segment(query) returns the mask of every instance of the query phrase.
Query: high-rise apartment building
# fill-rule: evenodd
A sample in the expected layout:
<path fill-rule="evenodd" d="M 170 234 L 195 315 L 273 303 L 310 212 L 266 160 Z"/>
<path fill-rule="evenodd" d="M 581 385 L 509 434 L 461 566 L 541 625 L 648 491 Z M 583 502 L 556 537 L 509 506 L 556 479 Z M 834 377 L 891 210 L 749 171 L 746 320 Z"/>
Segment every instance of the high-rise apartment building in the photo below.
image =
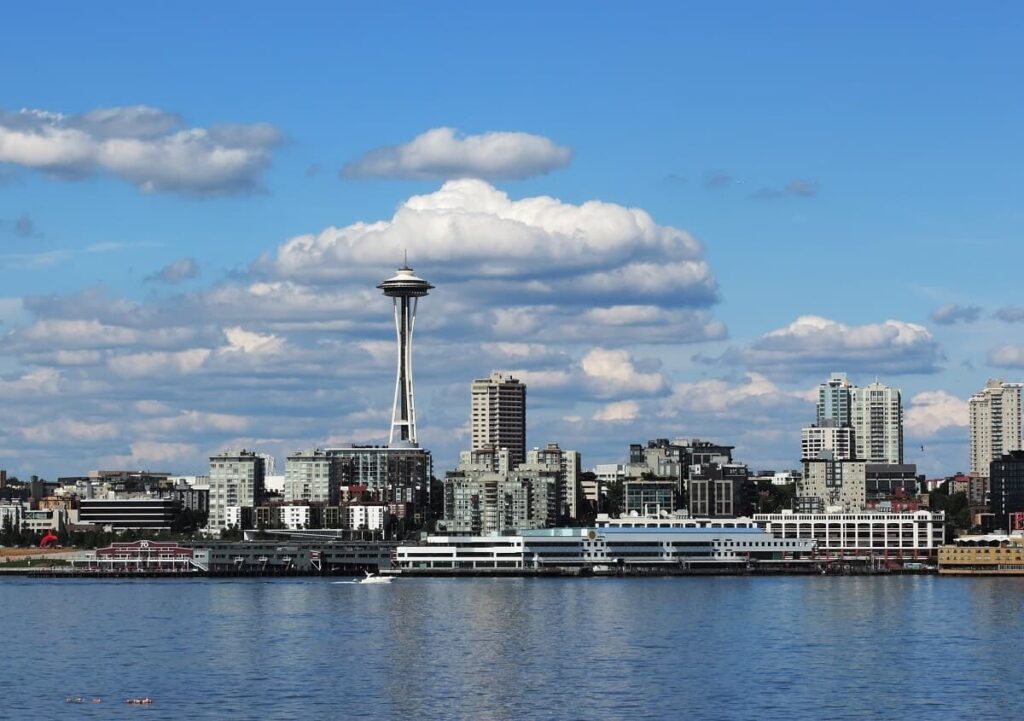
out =
<path fill-rule="evenodd" d="M 531 466 L 524 465 L 509 471 L 510 451 L 506 448 L 495 451 L 488 449 L 463 454 L 458 469 L 447 472 L 444 484 L 444 517 L 438 521 L 438 529 L 448 533 L 464 533 L 480 535 L 554 526 L 559 516 L 559 491 L 561 471 L 539 462 Z"/>
<path fill-rule="evenodd" d="M 856 451 L 854 434 L 851 424 L 851 392 L 854 387 L 848 380 L 846 373 L 832 372 L 828 381 L 819 385 L 815 424 L 802 429 L 801 438 L 801 459 L 810 459 L 822 457 L 838 460 L 854 459 Z"/>
<path fill-rule="evenodd" d="M 558 512 L 560 516 L 574 519 L 578 518 L 582 499 L 582 492 L 580 482 L 581 471 L 580 467 L 581 457 L 579 451 L 564 450 L 556 443 L 549 443 L 543 448 L 534 448 L 528 452 L 526 462 L 520 466 L 518 470 L 555 471 L 558 477 Z"/>
<path fill-rule="evenodd" d="M 493 373 L 488 378 L 473 380 L 471 388 L 471 441 L 473 451 L 490 445 L 496 448 L 508 448 L 512 467 L 518 466 L 526 461 L 526 385 L 514 377 Z"/>
<path fill-rule="evenodd" d="M 262 502 L 265 470 L 265 461 L 260 455 L 251 451 L 243 450 L 236 453 L 223 453 L 210 457 L 209 485 L 209 507 L 208 528 L 212 531 L 216 532 L 228 527 L 227 509 L 231 507 L 254 508 Z"/>
<path fill-rule="evenodd" d="M 407 443 L 397 443 L 390 446 L 343 444 L 324 450 L 327 457 L 337 460 L 340 486 L 358 485 L 365 486 L 372 491 L 379 491 L 382 500 L 388 503 L 415 503 L 415 514 L 421 518 L 429 511 L 430 497 L 430 484 L 433 472 L 432 457 L 430 450 L 411 446 Z"/>
<path fill-rule="evenodd" d="M 1000 380 L 990 379 L 982 390 L 971 397 L 969 401 L 970 431 L 970 449 L 971 473 L 988 477 L 991 462 L 1012 451 L 1021 449 L 1021 383 L 1006 383 Z"/>
<path fill-rule="evenodd" d="M 864 387 L 854 387 L 850 389 L 850 414 L 855 442 L 855 458 L 871 463 L 899 464 L 903 463 L 903 418 L 900 390 L 876 382 Z"/>
<path fill-rule="evenodd" d="M 803 429 L 801 449 L 802 459 L 815 458 L 823 454 L 835 460 L 848 460 L 855 459 L 878 464 L 901 464 L 903 460 L 903 417 L 900 391 L 877 382 L 861 388 L 852 384 L 845 373 L 833 372 L 827 382 L 819 385 L 816 424 Z"/>
<path fill-rule="evenodd" d="M 296 452 L 288 456 L 286 462 L 284 484 L 284 498 L 286 502 L 306 501 L 334 505 L 338 504 L 340 480 L 340 462 L 336 456 L 328 455 L 325 451 L 317 449 Z"/>
<path fill-rule="evenodd" d="M 582 497 L 580 452 L 561 449 L 557 443 L 548 443 L 546 447 L 533 449 L 527 453 L 526 463 L 511 466 L 511 449 L 488 445 L 481 449 L 461 452 L 458 468 L 447 473 L 444 483 L 444 512 L 438 526 L 451 533 L 485 534 L 527 528 L 539 528 L 554 525 L 565 517 L 577 518 Z"/>
<path fill-rule="evenodd" d="M 801 459 L 808 459 L 827 457 L 839 460 L 847 460 L 855 458 L 855 440 L 853 427 L 845 426 L 810 426 L 802 429 L 801 438 Z"/>
<path fill-rule="evenodd" d="M 848 381 L 847 373 L 833 372 L 827 382 L 819 385 L 817 412 L 817 426 L 822 427 L 831 425 L 841 427 L 851 425 L 851 396 L 852 384 Z"/>

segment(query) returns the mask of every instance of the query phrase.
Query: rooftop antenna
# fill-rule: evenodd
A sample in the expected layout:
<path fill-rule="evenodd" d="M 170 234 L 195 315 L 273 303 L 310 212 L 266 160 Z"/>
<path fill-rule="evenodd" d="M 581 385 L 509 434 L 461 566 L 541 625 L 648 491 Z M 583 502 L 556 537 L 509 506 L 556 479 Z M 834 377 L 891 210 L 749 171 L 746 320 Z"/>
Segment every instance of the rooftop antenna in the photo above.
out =
<path fill-rule="evenodd" d="M 405 248 L 404 251 L 404 267 L 408 269 L 408 255 L 407 248 Z"/>

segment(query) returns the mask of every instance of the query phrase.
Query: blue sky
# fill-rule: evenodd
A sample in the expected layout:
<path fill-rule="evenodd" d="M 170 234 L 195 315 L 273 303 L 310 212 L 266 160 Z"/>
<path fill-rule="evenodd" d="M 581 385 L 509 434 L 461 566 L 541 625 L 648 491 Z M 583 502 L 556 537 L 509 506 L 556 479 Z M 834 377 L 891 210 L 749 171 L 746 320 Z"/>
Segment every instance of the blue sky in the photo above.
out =
<path fill-rule="evenodd" d="M 0 433 L 0 465 L 19 473 L 70 474 L 113 463 L 196 471 L 207 453 L 230 445 L 259 444 L 276 452 L 387 432 L 391 378 L 387 305 L 360 295 L 395 264 L 340 253 L 335 238 L 319 256 L 296 259 L 283 245 L 297 236 L 388 220 L 414 195 L 436 210 L 445 180 L 479 176 L 487 183 L 459 187 L 459 203 L 507 195 L 512 203 L 548 195 L 577 223 L 580 242 L 527 262 L 492 237 L 486 212 L 467 223 L 482 251 L 396 220 L 390 241 L 439 286 L 423 308 L 417 371 L 421 434 L 444 468 L 464 445 L 469 379 L 496 369 L 531 371 L 530 444 L 555 440 L 583 450 L 585 464 L 620 459 L 628 443 L 656 436 L 696 436 L 737 443 L 737 457 L 758 466 L 796 465 L 799 427 L 814 418 L 806 393 L 832 369 L 900 386 L 908 416 L 908 457 L 933 474 L 966 467 L 964 400 L 990 376 L 1019 380 L 1024 363 L 1020 325 L 993 314 L 1020 305 L 1013 270 L 1022 258 L 1020 43 L 1024 14 L 1016 4 L 903 3 L 654 5 L 520 3 L 510 8 L 414 3 L 384 7 L 208 8 L 198 2 L 169 8 L 45 3 L 8 10 L 0 90 L 0 399 L 12 419 Z M 508 142 L 547 142 L 531 164 L 520 151 L 495 171 L 458 157 L 438 167 L 339 177 L 341 167 L 447 126 L 458 140 L 498 132 L 520 133 Z M 186 130 L 204 134 L 181 169 L 160 167 L 171 155 L 127 160 L 110 146 L 38 146 L 12 134 L 29 122 L 37 135 L 74 126 L 88 144 L 102 140 L 97 110 L 146 106 L 161 131 L 130 130 L 143 146 Z M 646 212 L 655 225 L 692 234 L 701 250 L 609 231 L 614 249 L 593 250 L 612 216 L 582 220 L 593 200 Z M 707 274 L 642 296 L 609 277 L 628 264 Z M 248 303 L 255 288 L 274 297 L 280 318 Z M 212 164 L 226 146 L 243 159 L 227 171 Z M 473 284 L 472 277 L 501 265 L 500 284 Z M 585 301 L 570 298 L 569 286 L 601 282 Z M 557 285 L 532 299 L 531 282 Z M 530 232 L 558 233 L 539 219 Z M 25 116 L 23 108 L 65 116 Z M 614 310 L 586 317 L 589 306 Z"/>

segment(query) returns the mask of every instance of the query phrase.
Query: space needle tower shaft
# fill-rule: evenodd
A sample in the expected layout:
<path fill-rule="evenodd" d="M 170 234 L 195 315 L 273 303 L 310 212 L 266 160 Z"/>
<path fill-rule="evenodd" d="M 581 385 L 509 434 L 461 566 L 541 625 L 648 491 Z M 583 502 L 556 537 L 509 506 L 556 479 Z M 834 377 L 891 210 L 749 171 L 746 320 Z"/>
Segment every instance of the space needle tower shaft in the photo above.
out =
<path fill-rule="evenodd" d="M 396 329 L 398 343 L 396 383 L 389 440 L 389 445 L 402 444 L 417 445 L 412 366 L 412 340 L 418 301 L 435 287 L 415 275 L 412 269 L 405 265 L 398 270 L 396 275 L 380 283 L 377 287 L 393 300 Z"/>

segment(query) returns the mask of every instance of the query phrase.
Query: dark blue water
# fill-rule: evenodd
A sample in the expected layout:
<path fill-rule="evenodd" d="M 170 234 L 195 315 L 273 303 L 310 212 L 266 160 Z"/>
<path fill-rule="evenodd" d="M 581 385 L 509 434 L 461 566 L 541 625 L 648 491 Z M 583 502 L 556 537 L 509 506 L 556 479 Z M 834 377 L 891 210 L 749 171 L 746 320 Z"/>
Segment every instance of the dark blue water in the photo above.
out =
<path fill-rule="evenodd" d="M 0 579 L 3 648 L 0 652 L 0 717 L 14 719 L 138 718 L 143 719 L 319 719 L 365 718 L 442 719 L 1004 719 L 1018 713 L 1024 694 L 1024 579 L 969 579 L 929 577 L 815 578 L 519 579 L 400 579 L 389 586 L 342 585 L 319 579 L 273 580 L 124 581 Z M 68 696 L 104 697 L 101 706 L 67 705 Z M 134 707 L 120 703 L 127 696 L 153 696 L 154 706 Z"/>

